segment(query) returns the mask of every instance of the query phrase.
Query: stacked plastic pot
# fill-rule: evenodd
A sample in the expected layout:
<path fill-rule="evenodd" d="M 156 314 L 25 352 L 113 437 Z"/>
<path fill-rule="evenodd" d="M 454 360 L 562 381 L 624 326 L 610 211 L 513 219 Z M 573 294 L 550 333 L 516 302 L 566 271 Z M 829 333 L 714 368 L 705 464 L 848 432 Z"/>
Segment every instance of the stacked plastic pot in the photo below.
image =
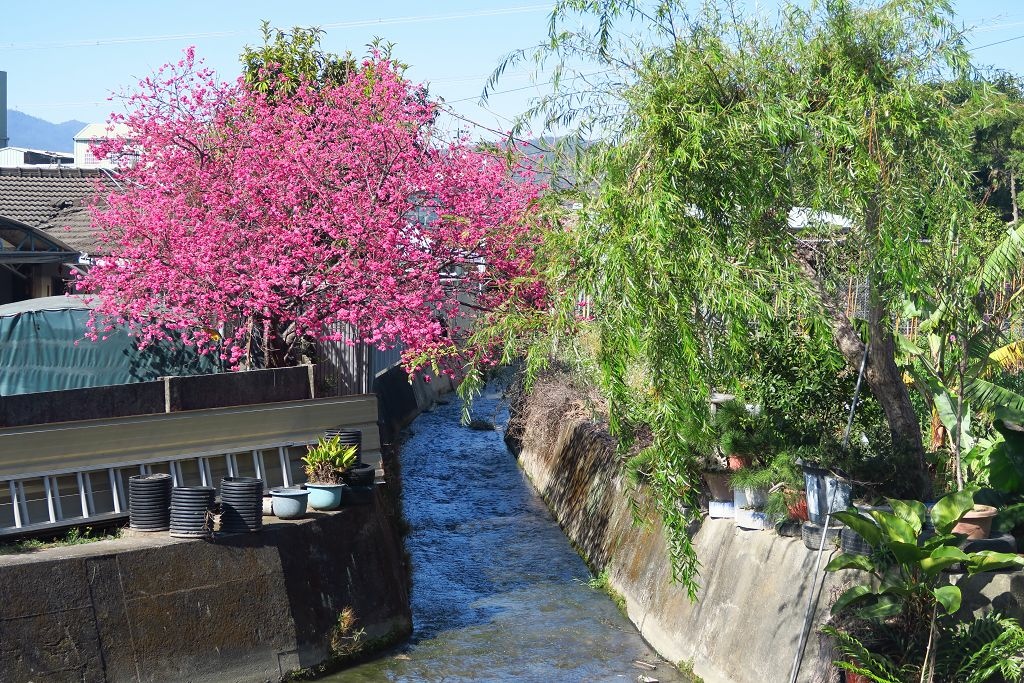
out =
<path fill-rule="evenodd" d="M 216 491 L 213 487 L 199 486 L 195 487 L 179 487 L 172 490 L 171 497 L 170 536 L 182 538 L 207 537 L 212 533 L 212 512 L 215 500 Z"/>
<path fill-rule="evenodd" d="M 129 516 L 130 528 L 141 531 L 152 532 L 169 530 L 170 524 L 170 511 L 172 484 L 172 477 L 168 474 L 150 474 L 148 475 L 135 475 L 129 478 Z"/>
<path fill-rule="evenodd" d="M 356 459 L 357 463 L 361 463 L 362 443 L 362 434 L 361 430 L 340 428 L 342 429 L 336 429 L 326 430 L 324 433 L 325 438 L 330 439 L 337 438 L 342 446 L 356 446 Z"/>
<path fill-rule="evenodd" d="M 221 483 L 221 508 L 220 531 L 227 533 L 246 533 L 260 531 L 262 527 L 263 505 L 263 481 L 257 478 L 243 477 L 224 477 Z"/>

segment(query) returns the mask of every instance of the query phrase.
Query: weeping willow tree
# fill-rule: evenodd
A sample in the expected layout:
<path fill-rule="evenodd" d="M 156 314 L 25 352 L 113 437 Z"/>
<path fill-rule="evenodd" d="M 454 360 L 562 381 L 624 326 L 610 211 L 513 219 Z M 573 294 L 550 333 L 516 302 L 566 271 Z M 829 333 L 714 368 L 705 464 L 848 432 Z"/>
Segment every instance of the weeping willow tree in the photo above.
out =
<path fill-rule="evenodd" d="M 561 0 L 552 12 L 548 40 L 510 55 L 492 77 L 492 87 L 510 65 L 532 61 L 553 75 L 554 90 L 522 115 L 523 128 L 540 118 L 547 128 L 598 142 L 579 146 L 574 195 L 558 199 L 580 207 L 551 234 L 539 260 L 554 296 L 551 312 L 510 316 L 479 334 L 503 336 L 509 356 L 526 343 L 533 368 L 542 365 L 553 344 L 580 328 L 574 307 L 581 292 L 592 301 L 601 382 L 610 399 L 610 427 L 627 441 L 638 424 L 646 425 L 654 437 L 645 455 L 669 537 L 677 576 L 695 595 L 698 565 L 679 504 L 695 509 L 699 470 L 692 449 L 695 434 L 708 432 L 702 420 L 711 390 L 732 388 L 748 362 L 753 329 L 781 312 L 826 323 L 836 349 L 856 369 L 869 342 L 865 380 L 884 412 L 895 448 L 908 457 L 907 477 L 922 496 L 929 488 L 920 424 L 896 359 L 895 314 L 927 269 L 931 240 L 970 213 L 970 154 L 974 124 L 992 108 L 984 83 L 975 75 L 948 3 L 943 0 L 824 1 L 805 9 L 788 5 L 772 20 L 742 15 L 736 3 L 708 2 L 692 13 L 676 0 L 647 4 L 625 0 Z M 863 338 L 847 311 L 846 284 L 851 277 L 867 285 Z"/>

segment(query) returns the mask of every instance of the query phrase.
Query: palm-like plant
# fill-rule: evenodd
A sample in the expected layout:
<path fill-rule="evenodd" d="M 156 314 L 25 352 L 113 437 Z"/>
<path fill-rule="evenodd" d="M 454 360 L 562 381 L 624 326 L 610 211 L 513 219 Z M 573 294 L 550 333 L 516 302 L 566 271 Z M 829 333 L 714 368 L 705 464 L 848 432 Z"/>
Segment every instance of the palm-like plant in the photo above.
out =
<path fill-rule="evenodd" d="M 946 627 L 938 644 L 933 680 L 941 682 L 972 683 L 989 683 L 996 680 L 1018 682 L 1024 679 L 1024 630 L 1018 621 L 992 612 L 970 622 Z M 823 630 L 835 639 L 837 649 L 845 658 L 836 665 L 846 671 L 858 674 L 876 683 L 916 683 L 921 679 L 922 667 L 912 663 L 897 664 L 892 657 L 873 652 L 873 641 L 829 625 Z"/>
<path fill-rule="evenodd" d="M 1011 226 L 1004 237 L 981 259 L 973 255 L 979 250 L 952 237 L 940 268 L 948 273 L 920 291 L 904 312 L 922 320 L 915 338 L 901 337 L 902 347 L 908 357 L 908 369 L 916 387 L 932 408 L 934 449 L 944 441 L 943 432 L 949 435 L 958 489 L 963 489 L 961 454 L 975 446 L 975 438 L 971 433 L 972 409 L 983 409 L 998 416 L 1024 417 L 1024 395 L 993 382 L 993 376 L 1006 369 L 1020 366 L 1024 360 L 1024 340 L 1015 337 L 1013 330 L 1021 321 L 1024 281 L 1020 276 L 1024 265 L 1024 225 Z"/>
<path fill-rule="evenodd" d="M 321 438 L 315 446 L 309 447 L 307 455 L 302 458 L 305 473 L 309 482 L 327 484 L 339 484 L 341 473 L 355 463 L 357 448 L 353 445 L 342 445 L 339 436 L 331 438 Z"/>

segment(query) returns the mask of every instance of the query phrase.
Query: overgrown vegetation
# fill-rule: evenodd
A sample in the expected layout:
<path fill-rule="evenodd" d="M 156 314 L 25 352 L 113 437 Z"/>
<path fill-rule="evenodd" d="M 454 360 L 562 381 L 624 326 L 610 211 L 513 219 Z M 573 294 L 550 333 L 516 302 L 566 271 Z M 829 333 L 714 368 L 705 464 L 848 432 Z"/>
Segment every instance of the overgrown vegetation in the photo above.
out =
<path fill-rule="evenodd" d="M 611 584 L 610 576 L 607 567 L 590 579 L 586 584 L 591 588 L 602 592 L 609 596 L 616 606 L 622 615 L 628 617 L 625 599 L 623 595 L 616 590 Z"/>
<path fill-rule="evenodd" d="M 339 614 L 337 624 L 331 633 L 330 647 L 333 655 L 340 658 L 349 658 L 359 653 L 362 649 L 365 636 L 365 629 L 356 629 L 357 620 L 355 611 L 348 605 Z"/>
<path fill-rule="evenodd" d="M 1018 316 L 1024 232 L 1003 222 L 1017 210 L 987 206 L 1015 173 L 1021 112 L 1016 86 L 973 68 L 963 33 L 944 0 L 833 1 L 784 6 L 776 18 L 746 15 L 738 2 L 708 1 L 695 10 L 682 1 L 559 0 L 552 15 L 548 39 L 511 55 L 495 72 L 491 87 L 509 66 L 530 62 L 555 71 L 554 89 L 523 114 L 518 131 L 537 123 L 568 133 L 562 140 L 563 162 L 578 183 L 547 198 L 546 237 L 535 256 L 552 304 L 548 311 L 514 307 L 474 335 L 480 345 L 503 344 L 505 362 L 522 356 L 531 379 L 568 348 L 582 357 L 577 364 L 608 400 L 607 424 L 629 457 L 627 471 L 650 488 L 667 531 L 675 576 L 695 597 L 699 562 L 685 529 L 699 509 L 700 473 L 723 440 L 743 439 L 764 468 L 781 453 L 800 453 L 848 473 L 870 499 L 894 496 L 924 498 L 961 482 L 961 438 L 934 452 L 925 434 L 935 411 L 954 416 L 953 432 L 962 436 L 984 410 L 1024 411 L 1006 379 L 1017 357 L 1007 345 Z M 707 407 L 712 392 L 728 392 L 756 408 L 756 429 L 722 434 Z M 905 383 L 907 370 L 925 376 L 935 349 L 919 332 L 941 337 L 942 396 Z M 862 362 L 864 389 L 844 446 L 850 404 Z M 929 304 L 947 322 L 917 326 Z M 462 392 L 472 395 L 483 377 L 472 367 Z M 948 460 L 953 477 L 935 479 Z"/>
<path fill-rule="evenodd" d="M 974 506 L 972 489 L 940 498 L 929 513 L 920 502 L 889 499 L 892 512 L 872 511 L 869 519 L 854 511 L 837 512 L 836 517 L 868 542 L 874 550 L 870 556 L 840 554 L 828 563 L 827 570 L 852 569 L 870 574 L 870 582 L 849 587 L 834 603 L 831 611 L 840 620 L 824 629 L 836 639 L 845 660 L 838 663 L 842 669 L 867 676 L 870 680 L 895 683 L 906 681 L 987 681 L 998 672 L 1008 681 L 1021 681 L 1024 656 L 1020 647 L 1024 632 L 1016 621 L 992 615 L 984 619 L 966 622 L 955 617 L 961 606 L 961 589 L 949 583 L 942 571 L 959 564 L 967 574 L 1009 567 L 1024 568 L 1024 556 L 990 551 L 966 552 L 959 547 L 962 538 L 951 532 L 960 517 Z M 924 526 L 930 518 L 935 531 L 928 533 Z"/>

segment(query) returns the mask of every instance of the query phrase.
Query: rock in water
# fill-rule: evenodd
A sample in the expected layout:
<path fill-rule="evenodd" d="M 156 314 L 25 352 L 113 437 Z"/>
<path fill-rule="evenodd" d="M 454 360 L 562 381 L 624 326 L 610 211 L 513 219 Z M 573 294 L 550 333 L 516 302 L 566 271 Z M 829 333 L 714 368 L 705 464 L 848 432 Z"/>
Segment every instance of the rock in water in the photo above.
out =
<path fill-rule="evenodd" d="M 482 431 L 494 431 L 495 426 L 492 422 L 477 418 L 475 418 L 469 422 L 468 427 L 473 430 Z"/>

